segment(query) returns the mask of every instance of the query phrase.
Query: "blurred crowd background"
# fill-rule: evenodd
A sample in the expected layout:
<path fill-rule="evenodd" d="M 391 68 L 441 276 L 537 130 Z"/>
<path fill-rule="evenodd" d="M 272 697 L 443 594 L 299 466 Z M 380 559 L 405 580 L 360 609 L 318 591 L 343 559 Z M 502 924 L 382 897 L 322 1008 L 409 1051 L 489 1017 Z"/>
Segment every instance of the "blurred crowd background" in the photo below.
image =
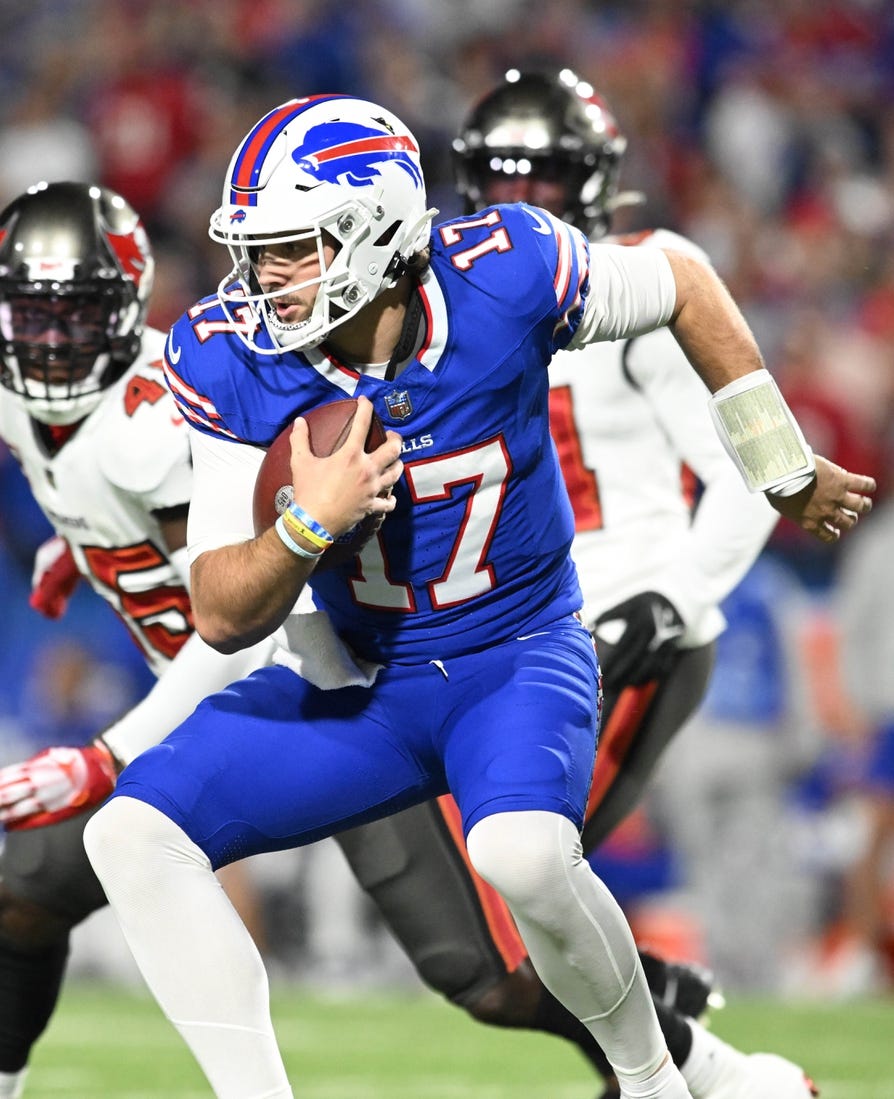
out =
<path fill-rule="evenodd" d="M 617 217 L 617 230 L 664 225 L 704 246 L 752 324 L 767 359 L 815 449 L 849 468 L 877 476 L 877 510 L 839 547 L 823 547 L 783 522 L 757 566 L 730 600 L 714 684 L 700 713 L 674 745 L 647 801 L 597 857 L 598 869 L 620 897 L 640 937 L 673 955 L 702 958 L 728 987 L 824 997 L 890 991 L 894 985 L 894 526 L 889 516 L 894 454 L 894 6 L 887 0 L 469 0 L 207 0 L 5 0 L 0 11 L 0 206 L 38 179 L 94 179 L 119 191 L 141 212 L 153 241 L 159 271 L 149 322 L 163 329 L 225 273 L 227 256 L 205 234 L 230 155 L 249 126 L 273 105 L 299 94 L 338 91 L 369 97 L 395 110 L 421 139 L 432 202 L 447 217 L 461 212 L 452 187 L 449 145 L 468 109 L 511 67 L 572 67 L 606 97 L 630 142 L 620 183 L 647 198 Z M 104 605 L 82 590 L 61 623 L 45 623 L 27 605 L 33 553 L 49 532 L 10 456 L 0 448 L 0 763 L 52 743 L 83 743 L 150 685 L 138 654 Z M 411 979 L 328 844 L 305 852 L 270 858 L 242 874 L 243 903 L 275 973 L 326 983 Z M 91 948 L 89 927 L 81 930 L 83 966 L 97 972 L 127 969 L 104 931 Z"/>

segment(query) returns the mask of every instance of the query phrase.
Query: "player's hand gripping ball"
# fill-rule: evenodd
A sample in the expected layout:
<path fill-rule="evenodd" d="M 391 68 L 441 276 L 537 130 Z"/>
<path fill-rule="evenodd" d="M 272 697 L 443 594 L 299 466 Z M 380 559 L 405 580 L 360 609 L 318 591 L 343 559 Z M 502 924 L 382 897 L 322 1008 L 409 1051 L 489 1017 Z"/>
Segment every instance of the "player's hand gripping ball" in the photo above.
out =
<path fill-rule="evenodd" d="M 291 468 L 290 423 L 277 437 L 269 447 L 258 473 L 253 496 L 253 519 L 256 535 L 268 529 L 292 503 L 293 493 Z M 344 443 L 350 431 L 357 406 L 356 399 L 341 399 L 316 407 L 303 415 L 308 427 L 310 450 L 318 457 L 325 457 L 337 451 Z M 322 555 L 316 567 L 317 572 L 349 563 L 362 549 L 380 526 L 383 519 L 382 515 L 370 515 L 337 539 Z M 386 429 L 374 411 L 364 448 L 368 454 L 386 441 Z"/>

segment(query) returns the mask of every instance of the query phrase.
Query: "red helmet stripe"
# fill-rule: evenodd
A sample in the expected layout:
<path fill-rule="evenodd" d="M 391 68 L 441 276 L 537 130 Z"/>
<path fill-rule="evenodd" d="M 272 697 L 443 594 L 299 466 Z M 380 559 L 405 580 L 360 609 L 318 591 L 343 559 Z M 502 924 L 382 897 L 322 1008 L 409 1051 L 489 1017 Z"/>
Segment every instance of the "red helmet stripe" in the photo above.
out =
<path fill-rule="evenodd" d="M 256 205 L 256 196 L 245 191 L 256 187 L 265 158 L 273 142 L 285 126 L 310 106 L 322 100 L 346 98 L 340 95 L 316 95 L 292 101 L 273 110 L 260 121 L 244 141 L 231 179 L 230 202 L 234 205 Z"/>
<path fill-rule="evenodd" d="M 322 162 L 347 156 L 369 152 L 408 151 L 418 153 L 418 148 L 408 135 L 399 135 L 389 136 L 383 135 L 379 137 L 362 138 L 325 149 L 314 155 L 317 161 Z"/>

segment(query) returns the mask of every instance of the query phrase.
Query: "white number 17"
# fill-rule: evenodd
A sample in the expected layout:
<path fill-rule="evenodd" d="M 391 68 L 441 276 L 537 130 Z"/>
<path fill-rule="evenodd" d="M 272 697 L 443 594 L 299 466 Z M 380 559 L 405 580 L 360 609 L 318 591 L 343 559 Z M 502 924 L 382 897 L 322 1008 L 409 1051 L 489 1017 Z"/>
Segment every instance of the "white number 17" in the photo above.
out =
<path fill-rule="evenodd" d="M 487 556 L 499 519 L 512 466 L 503 438 L 497 437 L 453 453 L 409 463 L 405 467 L 406 482 L 414 503 L 431 503 L 448 500 L 455 493 L 470 485 L 460 526 L 448 548 L 445 565 L 439 577 L 427 583 L 432 608 L 441 609 L 467 601 L 492 589 L 496 580 Z M 378 609 L 412 613 L 417 607 L 412 585 L 393 581 L 380 538 L 373 538 L 360 555 L 360 576 L 350 581 L 355 600 L 361 605 Z M 450 537 L 445 529 L 445 541 Z"/>

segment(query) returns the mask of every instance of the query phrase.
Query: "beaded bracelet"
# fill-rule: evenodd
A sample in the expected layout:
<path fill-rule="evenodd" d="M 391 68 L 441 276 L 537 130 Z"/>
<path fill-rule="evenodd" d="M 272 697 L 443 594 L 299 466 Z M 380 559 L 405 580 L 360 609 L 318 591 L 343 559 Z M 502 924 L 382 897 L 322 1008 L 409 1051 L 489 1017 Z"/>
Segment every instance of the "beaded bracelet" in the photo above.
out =
<path fill-rule="evenodd" d="M 291 536 L 285 524 L 283 515 L 280 515 L 274 525 L 276 531 L 283 544 L 292 552 L 300 557 L 313 560 L 321 556 L 327 546 L 324 546 L 318 549 L 312 551 L 306 549 L 294 540 Z"/>

